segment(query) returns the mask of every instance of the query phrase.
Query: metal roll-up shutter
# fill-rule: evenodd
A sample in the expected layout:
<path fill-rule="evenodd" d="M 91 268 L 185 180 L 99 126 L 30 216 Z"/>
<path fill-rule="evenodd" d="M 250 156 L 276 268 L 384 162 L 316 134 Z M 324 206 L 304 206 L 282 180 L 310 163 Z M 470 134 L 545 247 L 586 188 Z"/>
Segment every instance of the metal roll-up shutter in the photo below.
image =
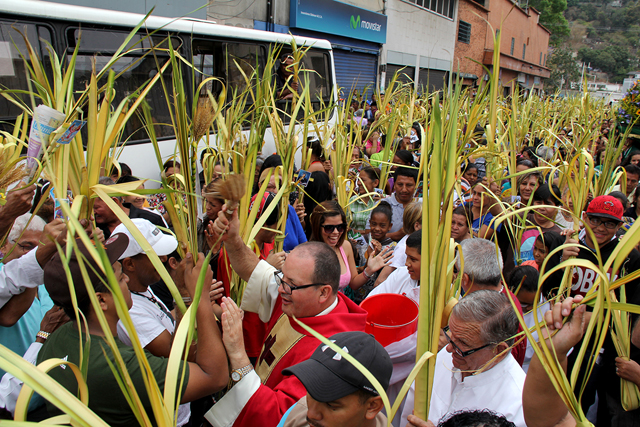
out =
<path fill-rule="evenodd" d="M 353 90 L 357 90 L 359 95 L 366 91 L 370 96 L 376 88 L 377 65 L 377 55 L 369 54 L 338 49 L 333 49 L 337 85 L 343 92 L 343 96 L 347 96 Z"/>
<path fill-rule="evenodd" d="M 447 71 L 440 70 L 421 68 L 419 72 L 418 90 L 421 91 L 428 86 L 428 91 L 431 92 L 443 89 L 446 82 L 447 75 Z"/>
<path fill-rule="evenodd" d="M 413 82 L 415 74 L 415 67 L 391 64 L 387 64 L 386 69 L 386 81 L 385 87 L 389 87 L 388 86 L 396 72 L 398 72 L 398 77 L 397 82 L 406 83 Z"/>

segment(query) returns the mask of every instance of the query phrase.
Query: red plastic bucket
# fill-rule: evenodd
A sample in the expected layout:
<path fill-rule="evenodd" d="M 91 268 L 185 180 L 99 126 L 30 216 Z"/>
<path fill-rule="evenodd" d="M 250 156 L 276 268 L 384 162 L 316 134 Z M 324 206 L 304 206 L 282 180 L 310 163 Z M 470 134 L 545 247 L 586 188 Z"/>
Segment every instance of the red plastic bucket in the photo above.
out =
<path fill-rule="evenodd" d="M 415 332 L 417 328 L 418 315 L 419 309 L 417 304 L 411 299 L 403 295 L 388 293 L 383 294 L 377 294 L 365 299 L 360 305 L 367 313 L 365 332 L 372 334 L 381 345 L 385 346 L 403 339 Z"/>

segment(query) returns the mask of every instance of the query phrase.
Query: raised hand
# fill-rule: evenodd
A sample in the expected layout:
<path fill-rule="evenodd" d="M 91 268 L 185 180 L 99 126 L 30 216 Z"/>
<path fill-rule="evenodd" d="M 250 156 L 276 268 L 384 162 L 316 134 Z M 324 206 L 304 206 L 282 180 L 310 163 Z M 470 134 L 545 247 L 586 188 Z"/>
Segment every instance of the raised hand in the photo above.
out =
<path fill-rule="evenodd" d="M 236 369 L 248 365 L 249 360 L 245 350 L 243 336 L 243 312 L 235 303 L 231 298 L 223 297 L 221 306 L 222 310 L 221 322 L 223 331 L 222 340 L 231 364 L 232 369 Z"/>
<path fill-rule="evenodd" d="M 393 247 L 387 247 L 382 250 L 379 254 L 373 257 L 370 257 L 367 264 L 367 268 L 370 270 L 371 274 L 383 268 L 388 265 L 391 261 L 393 257 Z"/>
<path fill-rule="evenodd" d="M 286 252 L 282 252 L 274 253 L 272 252 L 267 256 L 266 261 L 271 265 L 278 270 L 281 270 L 286 258 Z"/>
<path fill-rule="evenodd" d="M 566 298 L 564 301 L 555 303 L 550 310 L 545 313 L 544 317 L 547 327 L 542 329 L 543 334 L 546 339 L 547 329 L 552 335 L 551 340 L 555 349 L 558 354 L 566 355 L 570 349 L 582 339 L 586 324 L 586 305 L 579 305 L 574 309 L 572 309 L 573 303 L 578 303 L 582 301 L 583 297 L 579 296 Z M 567 322 L 563 324 L 564 319 L 569 317 L 572 313 L 573 315 Z"/>

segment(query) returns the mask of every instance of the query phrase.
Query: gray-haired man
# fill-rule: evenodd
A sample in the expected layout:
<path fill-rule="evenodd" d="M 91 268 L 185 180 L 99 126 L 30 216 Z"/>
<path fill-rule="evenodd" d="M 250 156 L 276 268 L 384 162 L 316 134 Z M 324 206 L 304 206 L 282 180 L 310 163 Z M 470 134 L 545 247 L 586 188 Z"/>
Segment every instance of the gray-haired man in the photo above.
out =
<path fill-rule="evenodd" d="M 448 345 L 437 354 L 434 384 L 429 413 L 429 419 L 436 425 L 445 415 L 462 410 L 489 409 L 503 415 L 518 426 L 525 426 L 522 404 L 522 391 L 526 375 L 508 350 L 513 342 L 513 337 L 517 332 L 518 320 L 507 297 L 500 293 L 487 290 L 480 290 L 462 298 L 453 310 L 448 325 L 444 330 Z M 405 426 L 407 417 L 413 410 L 413 386 L 409 392 L 403 413 L 401 426 Z"/>
<path fill-rule="evenodd" d="M 516 297 L 502 281 L 501 271 L 503 266 L 500 251 L 492 241 L 476 238 L 474 239 L 468 239 L 461 242 L 462 256 L 464 260 L 464 270 L 462 271 L 461 286 L 465 296 L 480 290 L 485 290 L 498 291 L 506 296 L 508 292 L 521 315 L 524 315 L 521 305 Z M 527 344 L 525 337 L 520 342 L 515 345 L 512 350 L 512 354 L 521 367 L 524 362 Z M 457 271 L 460 271 L 461 265 L 460 255 L 457 256 L 456 263 Z M 518 333 L 523 331 L 518 325 Z M 516 319 L 515 323 L 519 325 Z"/>

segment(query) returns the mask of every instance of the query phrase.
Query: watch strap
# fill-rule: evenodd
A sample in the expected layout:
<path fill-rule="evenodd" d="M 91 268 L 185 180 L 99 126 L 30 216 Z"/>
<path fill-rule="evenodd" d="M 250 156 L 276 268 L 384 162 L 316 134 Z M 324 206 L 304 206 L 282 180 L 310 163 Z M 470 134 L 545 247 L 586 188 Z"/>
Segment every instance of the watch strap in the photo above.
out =
<path fill-rule="evenodd" d="M 237 372 L 240 376 L 240 379 L 236 382 L 239 382 L 241 379 L 252 371 L 254 370 L 254 368 L 252 364 L 250 364 L 246 366 L 239 369 L 236 369 L 231 372 Z"/>
<path fill-rule="evenodd" d="M 47 340 L 50 335 L 51 334 L 47 332 L 40 330 L 42 331 L 37 332 L 36 337 L 43 338 L 41 339 Z"/>

